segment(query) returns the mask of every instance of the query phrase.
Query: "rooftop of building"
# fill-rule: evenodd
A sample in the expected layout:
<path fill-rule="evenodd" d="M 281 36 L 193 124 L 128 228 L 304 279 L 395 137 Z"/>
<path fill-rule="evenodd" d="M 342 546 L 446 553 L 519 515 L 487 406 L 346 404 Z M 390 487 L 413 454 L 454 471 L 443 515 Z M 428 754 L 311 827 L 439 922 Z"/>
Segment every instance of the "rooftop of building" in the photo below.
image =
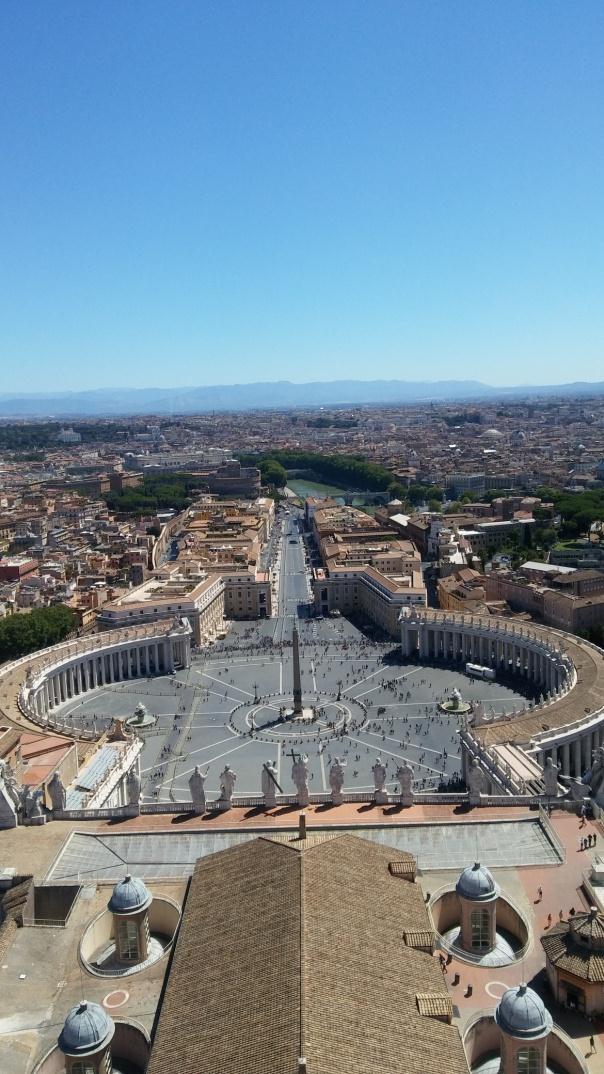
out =
<path fill-rule="evenodd" d="M 148 1074 L 167 1074 L 177 1066 L 180 1074 L 218 1074 L 228 1068 L 234 1074 L 275 1074 L 298 1069 L 301 1055 L 316 1074 L 372 1074 L 377 1065 L 385 1074 L 400 1072 L 401 1022 L 405 1027 L 405 1070 L 419 1073 L 468 1072 L 458 1029 L 443 1019 L 453 1014 L 440 969 L 431 954 L 403 941 L 405 933 L 432 932 L 420 886 L 390 873 L 393 851 L 352 836 L 329 835 L 305 840 L 263 837 L 199 861 L 194 874 L 156 1032 Z M 198 1018 L 199 965 L 204 966 L 204 1017 Z M 242 909 L 249 927 L 240 929 Z M 366 912 L 369 891 L 371 913 Z"/>

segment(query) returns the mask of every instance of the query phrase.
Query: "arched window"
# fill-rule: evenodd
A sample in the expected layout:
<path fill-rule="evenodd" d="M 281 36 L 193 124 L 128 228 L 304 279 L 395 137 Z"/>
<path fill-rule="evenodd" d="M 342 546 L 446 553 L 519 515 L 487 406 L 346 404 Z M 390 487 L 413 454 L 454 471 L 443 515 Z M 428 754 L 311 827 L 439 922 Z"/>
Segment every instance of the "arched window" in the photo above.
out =
<path fill-rule="evenodd" d="M 536 1048 L 530 1047 L 520 1048 L 517 1054 L 517 1061 L 516 1070 L 517 1074 L 541 1074 L 540 1057 L 540 1053 Z"/>
<path fill-rule="evenodd" d="M 490 915 L 489 911 L 483 909 L 471 911 L 471 943 L 472 949 L 479 950 L 488 950 L 491 945 L 491 938 Z"/>
<path fill-rule="evenodd" d="M 119 957 L 124 960 L 129 961 L 135 961 L 139 959 L 139 937 L 138 926 L 136 922 L 126 919 L 120 921 L 118 928 L 118 941 Z"/>
<path fill-rule="evenodd" d="M 87 1060 L 76 1060 L 71 1063 L 69 1074 L 95 1074 L 95 1067 Z"/>

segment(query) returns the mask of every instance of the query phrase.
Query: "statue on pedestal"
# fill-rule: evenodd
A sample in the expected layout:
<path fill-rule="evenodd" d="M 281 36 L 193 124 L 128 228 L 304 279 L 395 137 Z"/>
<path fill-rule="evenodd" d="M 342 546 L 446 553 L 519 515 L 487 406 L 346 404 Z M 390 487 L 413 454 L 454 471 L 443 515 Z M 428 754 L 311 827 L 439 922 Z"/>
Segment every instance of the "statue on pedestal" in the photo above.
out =
<path fill-rule="evenodd" d="M 220 784 L 221 792 L 220 801 L 223 806 L 230 808 L 235 787 L 237 776 L 227 763 L 223 771 L 220 776 Z"/>
<path fill-rule="evenodd" d="M 205 783 L 208 773 L 204 774 L 201 773 L 199 766 L 195 766 L 194 770 L 190 777 L 188 782 L 194 811 L 196 815 L 203 815 L 206 810 Z"/>
<path fill-rule="evenodd" d="M 48 784 L 48 790 L 51 800 L 52 808 L 53 812 L 61 812 L 65 810 L 66 806 L 66 789 L 59 774 L 56 770 Z"/>
<path fill-rule="evenodd" d="M 471 716 L 472 722 L 475 726 L 479 726 L 484 720 L 484 706 L 482 702 L 478 700 L 476 700 L 471 703 Z"/>
<path fill-rule="evenodd" d="M 278 789 L 277 782 L 277 768 L 275 764 L 272 760 L 268 760 L 262 765 L 261 780 L 261 786 L 264 803 L 265 808 L 274 808 L 276 805 L 276 794 Z"/>
<path fill-rule="evenodd" d="M 128 797 L 128 805 L 138 813 L 140 810 L 141 786 L 141 778 L 135 766 L 128 773 L 126 784 Z"/>
<path fill-rule="evenodd" d="M 329 780 L 331 789 L 332 805 L 340 805 L 343 801 L 343 796 L 342 792 L 344 783 L 344 771 L 346 762 L 342 762 L 339 758 L 335 758 L 329 770 Z"/>
<path fill-rule="evenodd" d="M 374 797 L 374 801 L 378 804 L 387 804 L 388 800 L 388 796 L 385 787 L 387 776 L 387 771 L 379 756 L 372 768 L 375 788 Z"/>
<path fill-rule="evenodd" d="M 481 795 L 485 793 L 486 783 L 485 776 L 477 760 L 473 758 L 470 764 L 468 772 L 468 785 L 470 804 L 480 804 Z"/>
<path fill-rule="evenodd" d="M 13 776 L 7 763 L 0 760 L 0 829 L 5 829 L 12 828 L 17 826 L 17 812 L 20 802 L 18 790 Z"/>
<path fill-rule="evenodd" d="M 400 801 L 403 806 L 411 806 L 413 803 L 413 768 L 406 762 L 405 762 L 397 768 L 396 777 L 400 784 L 401 792 Z"/>
<path fill-rule="evenodd" d="M 308 756 L 298 755 L 294 760 L 292 767 L 292 781 L 296 787 L 297 795 L 297 804 L 303 808 L 309 805 L 310 799 L 308 785 Z"/>
<path fill-rule="evenodd" d="M 558 780 L 559 768 L 554 763 L 552 757 L 547 757 L 543 769 L 544 792 L 547 797 L 557 797 L 558 793 Z"/>
<path fill-rule="evenodd" d="M 43 796 L 43 789 L 33 791 L 29 785 L 24 785 L 21 789 L 20 798 L 21 820 L 24 825 L 40 825 L 45 823 L 46 817 L 42 809 L 41 800 Z"/>
<path fill-rule="evenodd" d="M 9 798 L 16 809 L 20 803 L 20 789 L 16 779 L 8 763 L 4 760 L 0 760 L 0 785 L 4 785 Z"/>

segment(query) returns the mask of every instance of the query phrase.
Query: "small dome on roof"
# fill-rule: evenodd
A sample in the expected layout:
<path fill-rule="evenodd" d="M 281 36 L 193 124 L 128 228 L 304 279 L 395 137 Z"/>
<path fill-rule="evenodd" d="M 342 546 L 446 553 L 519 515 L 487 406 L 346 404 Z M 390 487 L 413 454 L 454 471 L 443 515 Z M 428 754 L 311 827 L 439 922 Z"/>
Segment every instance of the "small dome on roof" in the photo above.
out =
<path fill-rule="evenodd" d="M 465 869 L 460 875 L 456 885 L 456 892 L 462 898 L 473 901 L 489 901 L 498 897 L 499 889 L 488 869 L 475 862 L 473 866 Z"/>
<path fill-rule="evenodd" d="M 108 906 L 110 912 L 118 914 L 132 914 L 147 908 L 152 901 L 152 897 L 142 880 L 128 874 L 115 885 Z"/>
<path fill-rule="evenodd" d="M 508 989 L 503 995 L 495 1011 L 495 1021 L 503 1032 L 517 1038 L 537 1038 L 545 1035 L 551 1030 L 553 1022 L 552 1018 L 537 993 L 523 983 L 518 986 Z"/>
<path fill-rule="evenodd" d="M 492 439 L 498 439 L 503 437 L 503 433 L 499 430 L 495 428 L 490 428 L 484 431 L 483 436 Z"/>
<path fill-rule="evenodd" d="M 67 1055 L 78 1055 L 95 1053 L 110 1043 L 115 1031 L 115 1026 L 112 1019 L 108 1016 L 100 1005 L 82 1000 L 79 1004 L 71 1009 L 64 1023 L 58 1042 L 60 1050 Z"/>

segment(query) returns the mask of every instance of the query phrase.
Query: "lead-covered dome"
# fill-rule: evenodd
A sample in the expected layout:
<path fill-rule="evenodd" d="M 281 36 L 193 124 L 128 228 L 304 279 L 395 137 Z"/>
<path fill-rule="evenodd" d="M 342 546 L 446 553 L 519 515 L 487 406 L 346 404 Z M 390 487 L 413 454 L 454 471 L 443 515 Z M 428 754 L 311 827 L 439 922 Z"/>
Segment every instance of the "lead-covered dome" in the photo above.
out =
<path fill-rule="evenodd" d="M 134 914 L 148 908 L 152 901 L 152 897 L 146 886 L 142 880 L 128 874 L 115 885 L 108 906 L 110 912 L 120 915 Z"/>
<path fill-rule="evenodd" d="M 552 1018 L 539 996 L 531 989 L 523 983 L 518 986 L 508 989 L 503 995 L 495 1011 L 495 1021 L 503 1032 L 515 1038 L 539 1038 L 550 1032 L 553 1022 Z"/>
<path fill-rule="evenodd" d="M 489 870 L 476 861 L 473 866 L 465 869 L 460 875 L 456 885 L 456 893 L 462 898 L 472 901 L 489 901 L 497 898 L 499 894 L 499 889 Z"/>
<path fill-rule="evenodd" d="M 115 1026 L 112 1019 L 108 1016 L 100 1005 L 82 1000 L 79 1004 L 71 1009 L 64 1023 L 58 1042 L 60 1050 L 66 1055 L 84 1055 L 94 1053 L 101 1050 L 109 1044 L 115 1032 Z"/>

